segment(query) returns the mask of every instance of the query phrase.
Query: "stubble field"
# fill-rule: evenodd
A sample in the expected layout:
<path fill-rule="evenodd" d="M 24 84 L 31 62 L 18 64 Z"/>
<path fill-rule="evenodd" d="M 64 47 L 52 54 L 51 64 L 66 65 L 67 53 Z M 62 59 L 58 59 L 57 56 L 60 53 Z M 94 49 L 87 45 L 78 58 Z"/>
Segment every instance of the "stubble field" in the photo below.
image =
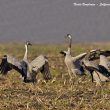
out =
<path fill-rule="evenodd" d="M 73 78 L 73 84 L 69 84 L 69 77 L 67 71 L 67 69 L 63 61 L 64 59 L 59 53 L 60 50 L 64 50 L 68 49 L 66 44 L 62 45 L 42 44 L 33 44 L 33 46 L 29 48 L 28 58 L 30 62 L 31 61 L 36 57 L 41 54 L 45 54 L 48 57 L 49 61 L 50 69 L 52 77 L 52 78 L 53 79 L 46 83 L 45 84 L 43 80 L 40 72 L 37 77 L 38 81 L 34 86 L 32 83 L 27 83 L 27 84 L 21 81 L 19 77 L 20 75 L 19 73 L 13 70 L 9 72 L 6 76 L 0 75 L 0 110 L 110 110 L 110 84 L 109 82 L 105 83 L 102 84 L 102 87 L 97 87 L 96 88 L 95 83 L 92 83 L 91 78 L 89 74 L 82 76 L 83 77 L 79 76 L 77 78 Z M 24 53 L 25 49 L 23 44 L 13 43 L 9 43 L 7 44 L 0 44 L 0 57 L 1 57 L 5 54 L 9 54 L 20 60 L 21 59 L 23 58 Z M 100 49 L 98 48 L 105 49 L 110 49 L 110 44 L 108 43 L 93 43 L 89 44 L 86 43 L 82 44 L 73 44 L 72 47 L 72 55 L 74 56 L 92 49 Z"/>

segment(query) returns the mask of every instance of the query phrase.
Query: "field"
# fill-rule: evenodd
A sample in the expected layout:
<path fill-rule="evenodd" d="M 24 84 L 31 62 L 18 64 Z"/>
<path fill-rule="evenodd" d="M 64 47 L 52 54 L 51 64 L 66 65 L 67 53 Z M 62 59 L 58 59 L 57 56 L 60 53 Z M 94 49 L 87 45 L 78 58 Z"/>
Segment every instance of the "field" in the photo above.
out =
<path fill-rule="evenodd" d="M 29 47 L 29 51 L 28 56 L 29 61 L 33 60 L 36 57 L 40 54 L 44 54 L 48 56 L 50 68 L 52 76 L 52 80 L 48 81 L 50 82 L 44 83 L 44 82 L 40 73 L 39 73 L 37 77 L 38 81 L 39 82 L 34 85 L 31 83 L 26 84 L 19 79 L 20 74 L 13 70 L 9 72 L 7 76 L 4 76 L 0 75 L 0 110 L 110 110 L 110 83 L 108 82 L 102 84 L 102 87 L 96 87 L 94 82 L 93 84 L 89 75 L 90 74 L 80 77 L 79 75 L 77 78 L 73 78 L 73 85 L 70 84 L 66 66 L 64 65 L 63 58 L 59 53 L 60 50 L 66 50 L 67 45 L 65 44 L 60 45 L 60 44 L 56 45 L 48 44 L 33 44 L 33 46 Z M 23 44 L 13 43 L 10 43 L 6 44 L 0 44 L 0 57 L 5 54 L 9 54 L 16 57 L 18 59 L 22 59 L 24 54 L 24 46 Z M 74 55 L 78 55 L 79 53 L 87 51 L 91 49 L 100 49 L 98 48 L 105 49 L 110 49 L 110 45 L 109 43 L 103 44 L 105 43 L 93 43 L 89 44 L 85 43 L 83 44 L 73 44 L 72 47 L 72 54 Z"/>

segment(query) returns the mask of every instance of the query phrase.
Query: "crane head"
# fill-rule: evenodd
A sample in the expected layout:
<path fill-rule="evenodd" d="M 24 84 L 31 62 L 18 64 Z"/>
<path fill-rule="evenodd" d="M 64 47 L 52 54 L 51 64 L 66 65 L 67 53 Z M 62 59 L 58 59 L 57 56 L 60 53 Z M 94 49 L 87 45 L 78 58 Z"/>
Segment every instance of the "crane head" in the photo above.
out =
<path fill-rule="evenodd" d="M 32 46 L 31 42 L 30 41 L 26 41 L 26 45 L 28 46 L 28 45 Z"/>
<path fill-rule="evenodd" d="M 72 36 L 69 34 L 68 34 L 63 38 L 68 39 L 66 38 L 72 39 Z"/>
<path fill-rule="evenodd" d="M 72 38 L 70 34 L 67 34 L 67 36 L 69 39 L 73 39 Z"/>

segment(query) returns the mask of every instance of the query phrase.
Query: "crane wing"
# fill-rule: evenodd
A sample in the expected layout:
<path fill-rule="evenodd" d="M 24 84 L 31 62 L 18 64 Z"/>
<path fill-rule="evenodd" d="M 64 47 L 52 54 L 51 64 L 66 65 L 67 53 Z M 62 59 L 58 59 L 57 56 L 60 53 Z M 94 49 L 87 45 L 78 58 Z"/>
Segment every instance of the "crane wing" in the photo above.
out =
<path fill-rule="evenodd" d="M 18 68 L 18 70 L 21 69 L 21 65 L 20 62 L 19 62 L 13 57 L 9 55 L 4 55 L 3 59 L 2 57 L 1 67 L 0 70 L 1 68 L 1 73 L 4 74 L 5 74 L 9 71 L 13 69 L 17 70 Z"/>
<path fill-rule="evenodd" d="M 88 53 L 83 53 L 76 56 L 77 57 L 72 57 L 74 61 L 75 60 L 82 60 L 87 54 Z"/>
<path fill-rule="evenodd" d="M 108 57 L 106 57 L 102 55 L 101 54 L 100 59 L 99 65 L 101 65 L 108 69 L 109 69 L 108 66 L 108 62 L 109 62 L 107 58 Z"/>
<path fill-rule="evenodd" d="M 48 60 L 45 56 L 41 55 L 39 56 L 34 60 L 30 63 L 30 65 L 32 69 L 32 77 L 35 78 L 37 72 L 40 71 L 42 74 L 44 79 L 47 81 L 51 79 L 51 76 L 49 67 Z"/>
<path fill-rule="evenodd" d="M 92 50 L 90 51 L 89 60 L 93 61 L 91 60 L 96 60 L 100 58 L 100 55 L 102 55 L 106 57 L 109 57 L 110 55 L 110 50 Z"/>
<path fill-rule="evenodd" d="M 14 66 L 18 67 L 18 69 L 21 65 L 19 61 L 15 58 L 11 56 L 7 55 L 7 62 Z"/>
<path fill-rule="evenodd" d="M 32 70 L 36 71 L 36 72 L 44 65 L 46 61 L 49 61 L 44 57 L 46 56 L 41 55 L 39 56 L 33 60 L 30 64 L 32 68 Z"/>
<path fill-rule="evenodd" d="M 110 55 L 110 50 L 101 50 L 101 54 L 105 56 L 105 57 L 109 57 Z"/>
<path fill-rule="evenodd" d="M 83 60 L 83 65 L 86 67 L 91 69 L 92 70 L 99 70 L 98 65 L 97 65 L 92 62 L 87 60 Z"/>
<path fill-rule="evenodd" d="M 6 59 L 5 55 L 2 59 L 0 67 L 0 70 L 2 74 L 8 74 L 6 73 L 12 69 L 7 61 L 7 57 Z"/>
<path fill-rule="evenodd" d="M 102 75 L 106 77 L 109 77 L 110 75 L 109 71 L 103 66 L 101 65 L 95 65 L 93 62 L 87 61 L 82 62 L 84 63 L 86 69 L 92 72 L 94 72 L 92 71 L 98 72 Z M 93 74 L 92 73 L 92 75 L 93 75 Z"/>

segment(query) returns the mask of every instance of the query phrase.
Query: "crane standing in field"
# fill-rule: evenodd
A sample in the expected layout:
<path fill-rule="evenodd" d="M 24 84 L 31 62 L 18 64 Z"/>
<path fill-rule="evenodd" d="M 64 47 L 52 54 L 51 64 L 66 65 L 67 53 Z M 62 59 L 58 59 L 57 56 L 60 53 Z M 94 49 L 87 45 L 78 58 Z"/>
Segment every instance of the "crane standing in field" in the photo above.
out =
<path fill-rule="evenodd" d="M 69 38 L 69 44 L 68 51 L 61 51 L 60 53 L 64 55 L 65 56 L 65 60 L 64 61 L 67 67 L 70 78 L 70 82 L 72 79 L 74 74 L 75 78 L 76 76 L 77 75 L 83 75 L 84 74 L 84 70 L 81 64 L 81 60 L 85 57 L 87 53 L 83 53 L 77 56 L 73 57 L 71 55 L 71 50 L 72 38 L 70 34 L 67 34 L 67 38 Z"/>
<path fill-rule="evenodd" d="M 99 84 L 102 82 L 109 81 L 110 76 L 110 72 L 107 65 L 107 60 L 106 56 L 109 55 L 110 51 L 103 51 L 95 50 L 92 52 L 88 53 L 88 54 L 82 62 L 82 64 L 85 68 L 86 69 L 90 72 L 92 78 L 92 82 L 95 81 L 97 86 L 102 84 Z M 98 58 L 100 58 L 99 64 L 96 64 L 90 61 L 97 59 Z"/>
<path fill-rule="evenodd" d="M 99 50 L 91 50 L 90 53 L 89 60 L 93 60 L 100 59 L 100 64 L 107 68 L 108 69 L 109 69 L 109 65 L 110 67 L 108 59 L 106 58 L 110 56 L 110 50 L 103 50 L 97 49 Z"/>
<path fill-rule="evenodd" d="M 9 71 L 13 69 L 14 69 L 20 73 L 22 75 L 24 82 L 27 82 L 27 74 L 29 78 L 30 73 L 29 75 L 28 70 L 28 63 L 27 56 L 28 50 L 28 46 L 32 44 L 28 41 L 25 43 L 25 50 L 26 48 L 23 60 L 19 61 L 13 57 L 9 55 L 4 55 L 2 59 L 1 66 L 1 73 L 3 74 L 7 74 L 8 72 Z"/>
<path fill-rule="evenodd" d="M 25 47 L 26 50 L 25 51 L 24 57 L 22 61 L 19 61 L 14 58 L 13 57 L 8 55 L 4 55 L 3 59 L 2 57 L 1 68 L 1 73 L 3 74 L 7 74 L 7 72 L 13 69 L 14 69 L 20 73 L 22 75 L 24 82 L 35 82 L 36 80 L 36 76 L 39 71 L 41 72 L 45 80 L 47 80 L 51 79 L 51 76 L 49 68 L 48 60 L 45 56 L 41 55 L 39 56 L 31 62 L 29 63 L 27 58 L 28 50 L 28 46 L 32 44 L 30 42 L 26 42 Z"/>

